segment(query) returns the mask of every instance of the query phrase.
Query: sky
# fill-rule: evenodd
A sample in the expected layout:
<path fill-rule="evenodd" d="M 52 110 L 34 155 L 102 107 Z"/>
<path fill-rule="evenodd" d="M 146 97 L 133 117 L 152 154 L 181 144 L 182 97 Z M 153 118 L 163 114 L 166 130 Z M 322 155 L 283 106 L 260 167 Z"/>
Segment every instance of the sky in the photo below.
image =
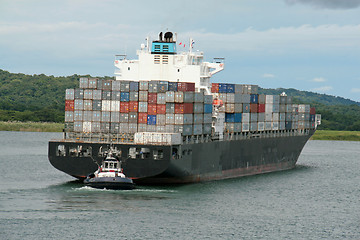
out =
<path fill-rule="evenodd" d="M 343 97 L 360 102 L 360 0 L 209 0 L 205 1 L 195 0 L 170 1 L 160 0 L 149 1 L 133 0 L 0 0 L 0 69 L 15 73 L 67 76 L 71 75 L 114 76 L 115 68 L 113 64 L 116 54 L 127 54 L 128 59 L 137 59 L 136 52 L 147 36 L 156 41 L 159 32 L 171 31 L 177 33 L 178 42 L 188 42 L 190 37 L 195 41 L 193 51 L 203 51 L 207 62 L 216 57 L 225 57 L 225 70 L 213 76 L 213 82 L 256 84 L 264 88 L 292 88 Z M 188 50 L 178 46 L 178 52 Z"/>

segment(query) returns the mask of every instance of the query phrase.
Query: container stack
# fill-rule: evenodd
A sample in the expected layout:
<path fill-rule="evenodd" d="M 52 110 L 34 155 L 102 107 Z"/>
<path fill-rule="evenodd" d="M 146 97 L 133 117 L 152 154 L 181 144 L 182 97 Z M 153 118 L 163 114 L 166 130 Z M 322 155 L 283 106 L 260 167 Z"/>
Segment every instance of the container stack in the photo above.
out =
<path fill-rule="evenodd" d="M 195 83 L 159 81 L 125 81 L 107 80 L 90 78 L 80 78 L 80 88 L 74 89 L 67 89 L 65 99 L 65 132 L 117 134 L 122 133 L 134 134 L 140 132 L 180 133 L 184 136 L 196 135 L 211 134 L 212 114 L 212 103 L 213 99 L 211 95 L 205 95 L 201 92 L 195 92 Z"/>
<path fill-rule="evenodd" d="M 307 105 L 292 104 L 292 97 L 284 95 L 268 95 L 258 94 L 258 86 L 256 85 L 233 84 L 217 83 L 213 83 L 211 90 L 213 94 L 223 101 L 225 114 L 225 131 L 230 133 L 243 132 L 260 132 L 267 131 L 290 130 L 296 130 L 315 129 L 315 117 L 316 113 L 315 108 L 311 108 Z"/>

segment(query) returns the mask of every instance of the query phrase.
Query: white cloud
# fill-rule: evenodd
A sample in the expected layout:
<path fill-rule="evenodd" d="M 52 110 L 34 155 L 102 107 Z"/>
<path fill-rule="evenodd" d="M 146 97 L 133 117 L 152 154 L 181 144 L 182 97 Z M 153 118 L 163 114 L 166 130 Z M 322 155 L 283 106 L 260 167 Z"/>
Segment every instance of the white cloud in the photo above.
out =
<path fill-rule="evenodd" d="M 360 93 L 360 88 L 352 88 L 351 91 L 353 93 Z"/>
<path fill-rule="evenodd" d="M 316 92 L 328 92 L 332 90 L 334 88 L 331 86 L 322 86 L 324 87 L 315 88 L 311 89 L 311 91 Z"/>
<path fill-rule="evenodd" d="M 315 78 L 311 81 L 316 82 L 324 82 L 328 81 L 324 78 L 322 77 L 319 77 Z"/>
<path fill-rule="evenodd" d="M 275 75 L 270 73 L 266 73 L 261 76 L 264 78 L 274 78 L 275 76 Z"/>

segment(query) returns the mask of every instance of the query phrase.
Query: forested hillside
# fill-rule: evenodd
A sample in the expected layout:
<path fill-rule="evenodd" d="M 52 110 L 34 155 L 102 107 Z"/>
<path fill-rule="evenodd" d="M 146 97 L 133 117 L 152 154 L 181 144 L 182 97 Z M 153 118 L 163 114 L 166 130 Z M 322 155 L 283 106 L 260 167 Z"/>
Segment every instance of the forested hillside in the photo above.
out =
<path fill-rule="evenodd" d="M 66 88 L 76 88 L 79 84 L 79 75 L 75 75 L 64 77 L 47 76 L 43 74 L 37 75 L 13 74 L 6 71 L 0 70 L 0 121 L 24 121 L 63 122 L 64 118 L 65 92 Z M 284 92 L 289 96 L 293 96 L 294 102 L 310 104 L 316 107 L 318 113 L 322 114 L 322 124 L 319 129 L 340 130 L 353 130 L 360 131 L 360 103 L 343 98 L 292 89 L 263 89 L 259 88 L 259 93 L 266 94 L 279 94 Z"/>

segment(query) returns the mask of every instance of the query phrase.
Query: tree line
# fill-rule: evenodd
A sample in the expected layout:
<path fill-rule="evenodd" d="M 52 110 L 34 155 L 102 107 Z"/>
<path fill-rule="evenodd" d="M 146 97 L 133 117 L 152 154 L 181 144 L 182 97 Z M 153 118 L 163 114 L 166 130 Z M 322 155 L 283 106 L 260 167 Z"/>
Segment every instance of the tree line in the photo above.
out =
<path fill-rule="evenodd" d="M 11 73 L 0 69 L 0 121 L 22 121 L 45 122 L 64 122 L 65 96 L 65 90 L 71 88 L 78 88 L 80 75 L 59 77 L 49 76 L 43 74 L 37 75 L 28 75 L 20 73 Z M 360 103 L 344 98 L 293 89 L 265 89 L 259 88 L 259 94 L 279 94 L 284 92 L 289 96 L 293 96 L 293 103 L 299 103 L 310 104 L 316 107 L 318 113 L 322 115 L 322 124 L 318 129 L 360 131 Z"/>

